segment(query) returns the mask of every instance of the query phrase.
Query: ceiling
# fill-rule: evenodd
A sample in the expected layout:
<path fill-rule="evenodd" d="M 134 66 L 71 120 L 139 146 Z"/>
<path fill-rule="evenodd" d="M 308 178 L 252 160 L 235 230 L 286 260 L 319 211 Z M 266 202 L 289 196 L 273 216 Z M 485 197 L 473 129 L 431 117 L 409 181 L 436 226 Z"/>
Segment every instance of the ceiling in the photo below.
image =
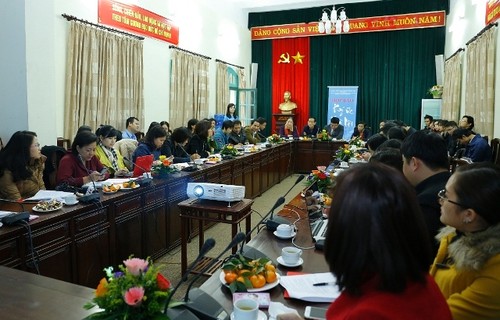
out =
<path fill-rule="evenodd" d="M 335 3 L 340 4 L 353 3 L 360 2 L 381 1 L 379 0 L 339 0 L 335 1 L 329 0 L 309 0 L 311 1 L 303 0 L 224 0 L 234 5 L 234 6 L 242 9 L 249 12 L 256 12 L 275 11 L 293 9 L 316 7 L 322 6 L 329 7 L 333 6 Z"/>

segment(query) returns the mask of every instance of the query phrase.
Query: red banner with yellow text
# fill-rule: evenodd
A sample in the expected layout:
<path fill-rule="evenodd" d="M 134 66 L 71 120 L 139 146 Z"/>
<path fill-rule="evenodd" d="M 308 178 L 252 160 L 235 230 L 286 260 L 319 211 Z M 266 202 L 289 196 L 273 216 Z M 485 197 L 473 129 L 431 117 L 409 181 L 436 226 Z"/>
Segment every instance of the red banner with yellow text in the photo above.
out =
<path fill-rule="evenodd" d="M 486 4 L 486 16 L 485 23 L 487 24 L 492 23 L 499 19 L 500 17 L 500 0 L 489 0 Z"/>
<path fill-rule="evenodd" d="M 100 23 L 120 29 L 125 29 L 144 36 L 151 37 L 177 45 L 179 41 L 179 28 L 170 20 L 152 12 L 137 6 L 125 4 L 112 0 L 99 0 L 98 10 L 99 22 Z"/>
<path fill-rule="evenodd" d="M 362 18 L 348 19 L 350 28 L 348 33 L 376 32 L 379 31 L 391 31 L 411 29 L 424 28 L 441 27 L 445 26 L 445 11 L 437 11 L 433 12 L 418 13 Z M 269 26 L 255 27 L 251 28 L 251 40 L 258 40 L 303 37 L 330 35 L 335 35 L 334 27 L 331 34 L 319 33 L 318 28 L 318 22 L 291 24 Z"/>

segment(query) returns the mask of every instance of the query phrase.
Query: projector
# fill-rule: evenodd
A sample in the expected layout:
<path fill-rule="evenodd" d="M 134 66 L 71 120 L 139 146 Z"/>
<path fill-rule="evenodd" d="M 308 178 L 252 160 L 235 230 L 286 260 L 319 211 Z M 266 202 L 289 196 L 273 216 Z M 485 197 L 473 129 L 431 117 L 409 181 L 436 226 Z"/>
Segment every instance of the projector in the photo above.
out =
<path fill-rule="evenodd" d="M 187 193 L 188 197 L 192 198 L 196 198 L 209 200 L 224 201 L 230 202 L 239 201 L 244 199 L 245 193 L 245 187 L 243 186 L 230 185 L 210 183 L 204 183 L 190 182 L 187 186 Z"/>

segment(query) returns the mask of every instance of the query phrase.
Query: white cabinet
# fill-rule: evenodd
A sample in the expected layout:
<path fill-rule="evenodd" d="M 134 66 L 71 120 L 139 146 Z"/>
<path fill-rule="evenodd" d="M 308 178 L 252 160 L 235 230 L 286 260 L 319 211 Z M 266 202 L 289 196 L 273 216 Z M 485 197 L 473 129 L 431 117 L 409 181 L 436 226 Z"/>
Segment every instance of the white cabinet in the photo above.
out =
<path fill-rule="evenodd" d="M 421 104 L 421 122 L 420 129 L 424 128 L 425 124 L 424 123 L 424 117 L 425 115 L 429 115 L 431 116 L 435 119 L 441 119 L 441 115 L 442 99 L 422 99 Z"/>

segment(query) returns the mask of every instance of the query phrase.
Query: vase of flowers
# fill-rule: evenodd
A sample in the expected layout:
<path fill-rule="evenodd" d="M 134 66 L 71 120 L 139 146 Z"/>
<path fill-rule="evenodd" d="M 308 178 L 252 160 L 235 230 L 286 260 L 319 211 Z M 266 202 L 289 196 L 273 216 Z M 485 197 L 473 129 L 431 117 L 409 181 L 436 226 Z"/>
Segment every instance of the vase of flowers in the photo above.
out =
<path fill-rule="evenodd" d="M 326 172 L 322 170 L 312 170 L 306 180 L 306 185 L 311 185 L 315 183 L 316 183 L 319 192 L 324 193 L 326 190 L 332 186 L 332 180 L 333 182 L 331 175 Z"/>
<path fill-rule="evenodd" d="M 358 135 L 358 137 L 354 137 L 350 140 L 349 145 L 352 152 L 353 150 L 351 149 L 355 149 L 364 148 L 366 144 L 365 140 L 364 142 Z"/>
<path fill-rule="evenodd" d="M 273 144 L 278 144 L 283 142 L 283 138 L 282 138 L 277 134 L 272 134 L 272 135 L 268 137 L 268 142 L 272 143 Z"/>
<path fill-rule="evenodd" d="M 225 155 L 234 156 L 232 157 L 239 155 L 238 151 L 232 144 L 228 144 L 224 146 L 224 147 L 220 152 L 221 155 Z"/>
<path fill-rule="evenodd" d="M 347 162 L 353 156 L 353 152 L 351 151 L 350 146 L 349 144 L 345 144 L 337 150 L 336 155 L 336 159 Z"/>
<path fill-rule="evenodd" d="M 158 160 L 153 161 L 152 165 L 151 170 L 153 177 L 162 178 L 167 178 L 170 174 L 180 171 L 171 165 L 172 163 L 165 155 L 161 155 Z"/>
<path fill-rule="evenodd" d="M 330 138 L 327 131 L 324 129 L 320 132 L 318 132 L 317 137 L 318 140 L 323 141 L 329 141 L 330 139 Z"/>
<path fill-rule="evenodd" d="M 428 91 L 433 97 L 435 99 L 440 99 L 442 95 L 443 91 L 443 86 L 441 85 L 433 85 Z"/>
<path fill-rule="evenodd" d="M 92 301 L 84 305 L 84 308 L 88 310 L 96 306 L 103 309 L 84 318 L 86 319 L 168 319 L 164 311 L 167 302 L 171 291 L 171 285 L 168 279 L 164 277 L 152 263 L 149 258 L 145 260 L 137 258 L 130 257 L 119 266 L 117 271 L 115 272 L 112 267 L 105 268 L 106 277 L 102 278 L 95 292 L 95 296 Z M 171 302 L 168 307 L 173 307 L 183 303 L 178 302 Z"/>

